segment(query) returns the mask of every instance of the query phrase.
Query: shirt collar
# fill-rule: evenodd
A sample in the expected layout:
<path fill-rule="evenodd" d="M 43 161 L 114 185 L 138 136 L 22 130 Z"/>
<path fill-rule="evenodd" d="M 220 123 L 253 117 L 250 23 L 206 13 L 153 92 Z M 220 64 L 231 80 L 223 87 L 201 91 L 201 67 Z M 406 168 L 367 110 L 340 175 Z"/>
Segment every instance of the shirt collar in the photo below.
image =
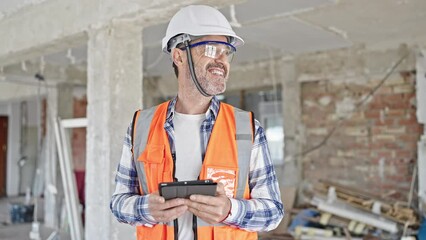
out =
<path fill-rule="evenodd" d="M 210 104 L 208 109 L 206 112 L 206 119 L 209 119 L 211 115 L 214 118 L 212 119 L 216 119 L 219 111 L 220 106 L 220 102 L 215 95 L 212 99 L 210 102 Z M 167 112 L 166 117 L 166 121 L 170 121 L 172 120 L 174 116 L 175 108 L 177 100 L 177 96 L 170 101 Z"/>

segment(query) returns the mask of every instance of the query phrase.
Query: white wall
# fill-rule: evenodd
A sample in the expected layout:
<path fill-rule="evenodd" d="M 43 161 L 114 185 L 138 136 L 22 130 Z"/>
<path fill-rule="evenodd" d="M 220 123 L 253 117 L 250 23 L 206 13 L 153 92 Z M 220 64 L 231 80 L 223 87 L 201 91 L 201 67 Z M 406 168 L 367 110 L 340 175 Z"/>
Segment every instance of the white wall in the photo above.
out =
<path fill-rule="evenodd" d="M 7 181 L 6 192 L 7 196 L 16 196 L 21 193 L 24 193 L 27 187 L 33 188 L 35 163 L 37 152 L 37 108 L 36 99 L 32 98 L 0 103 L 0 114 L 8 117 L 7 164 L 6 183 Z M 22 173 L 20 173 L 20 168 L 18 163 L 21 158 L 20 149 L 21 139 L 21 130 L 20 126 L 21 116 L 21 101 L 27 101 L 28 116 L 27 125 L 28 123 L 27 140 L 27 149 L 24 149 L 27 159 L 26 163 L 22 169 Z"/>
<path fill-rule="evenodd" d="M 421 50 L 417 54 L 416 71 L 417 69 L 416 84 L 417 111 L 417 116 L 419 123 L 426 124 L 426 49 Z M 424 213 L 426 210 L 426 173 L 424 170 L 426 167 L 426 129 L 418 144 L 418 194 L 421 199 L 420 204 L 420 208 Z"/>

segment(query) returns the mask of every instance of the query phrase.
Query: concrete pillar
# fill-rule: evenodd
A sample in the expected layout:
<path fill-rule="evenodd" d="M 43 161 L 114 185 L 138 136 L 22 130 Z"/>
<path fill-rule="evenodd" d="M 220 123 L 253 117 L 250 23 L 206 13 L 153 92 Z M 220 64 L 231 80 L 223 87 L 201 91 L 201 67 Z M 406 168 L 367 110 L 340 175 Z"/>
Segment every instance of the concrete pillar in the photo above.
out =
<path fill-rule="evenodd" d="M 63 189 L 59 167 L 56 142 L 53 123 L 53 119 L 59 116 L 62 119 L 68 119 L 73 117 L 73 85 L 65 82 L 66 83 L 60 83 L 55 87 L 49 88 L 49 91 L 47 95 L 47 125 L 45 151 L 46 157 L 44 163 L 44 175 L 45 185 L 44 192 L 45 200 L 44 215 L 45 225 L 54 228 L 59 227 L 59 217 L 61 204 L 65 204 Z"/>
<path fill-rule="evenodd" d="M 50 88 L 47 97 L 47 104 L 48 110 L 46 115 L 47 119 L 46 134 L 45 144 L 46 160 L 44 163 L 44 170 L 45 174 L 44 176 L 45 184 L 44 193 L 45 199 L 44 206 L 44 221 L 46 226 L 54 228 L 57 227 L 59 218 L 58 213 L 60 212 L 57 199 L 57 190 L 60 186 L 57 186 L 57 173 L 58 169 L 57 164 L 57 154 L 55 136 L 53 122 L 53 118 L 56 118 L 58 115 L 58 93 L 57 88 Z"/>
<path fill-rule="evenodd" d="M 112 215 L 109 208 L 110 199 L 115 187 L 114 180 L 121 153 L 124 136 L 135 110 L 141 108 L 142 104 L 142 28 L 135 23 L 123 21 L 113 21 L 113 23 L 105 28 L 89 31 L 88 52 L 88 102 L 87 115 L 88 119 L 87 138 L 86 183 L 86 206 L 85 239 L 135 239 L 135 228 L 125 224 L 120 224 Z"/>
<path fill-rule="evenodd" d="M 294 61 L 286 62 L 280 65 L 278 73 L 282 82 L 282 93 L 284 125 L 284 154 L 285 160 L 281 183 L 282 186 L 296 186 L 302 179 L 302 166 L 300 161 L 301 157 L 297 154 L 301 152 L 300 135 L 299 133 L 301 120 L 300 84 L 297 79 L 296 67 Z"/>
<path fill-rule="evenodd" d="M 7 187 L 6 191 L 8 196 L 16 196 L 20 193 L 19 190 L 19 182 L 20 182 L 18 178 L 22 178 L 19 171 L 19 166 L 17 163 L 22 156 L 19 150 L 21 139 L 21 130 L 20 125 L 22 113 L 20 107 L 20 102 L 15 101 L 8 104 L 9 109 L 7 114 L 9 118 L 8 121 L 8 139 L 7 166 Z"/>

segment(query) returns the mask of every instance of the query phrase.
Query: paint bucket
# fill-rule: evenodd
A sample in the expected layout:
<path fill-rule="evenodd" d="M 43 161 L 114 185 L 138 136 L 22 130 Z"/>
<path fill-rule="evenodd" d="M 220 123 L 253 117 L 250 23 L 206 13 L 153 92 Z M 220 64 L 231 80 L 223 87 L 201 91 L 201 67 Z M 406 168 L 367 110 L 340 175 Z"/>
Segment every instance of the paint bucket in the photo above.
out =
<path fill-rule="evenodd" d="M 12 223 L 22 223 L 31 222 L 33 221 L 34 205 L 34 204 L 13 203 L 12 203 L 9 203 L 10 217 Z"/>

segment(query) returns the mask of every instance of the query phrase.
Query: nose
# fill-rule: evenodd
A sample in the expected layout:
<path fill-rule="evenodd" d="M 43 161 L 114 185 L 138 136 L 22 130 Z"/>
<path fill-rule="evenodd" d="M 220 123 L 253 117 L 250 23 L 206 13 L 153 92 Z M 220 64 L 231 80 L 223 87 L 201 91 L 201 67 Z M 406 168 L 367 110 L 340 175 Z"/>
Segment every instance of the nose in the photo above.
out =
<path fill-rule="evenodd" d="M 215 59 L 217 60 L 224 61 L 228 61 L 228 58 L 226 54 L 220 53 L 222 54 L 218 54 L 220 55 Z"/>
<path fill-rule="evenodd" d="M 227 59 L 228 57 L 226 55 L 222 54 L 220 55 L 216 58 L 214 60 L 215 63 L 220 64 L 221 64 L 226 70 L 229 65 L 228 59 Z"/>

